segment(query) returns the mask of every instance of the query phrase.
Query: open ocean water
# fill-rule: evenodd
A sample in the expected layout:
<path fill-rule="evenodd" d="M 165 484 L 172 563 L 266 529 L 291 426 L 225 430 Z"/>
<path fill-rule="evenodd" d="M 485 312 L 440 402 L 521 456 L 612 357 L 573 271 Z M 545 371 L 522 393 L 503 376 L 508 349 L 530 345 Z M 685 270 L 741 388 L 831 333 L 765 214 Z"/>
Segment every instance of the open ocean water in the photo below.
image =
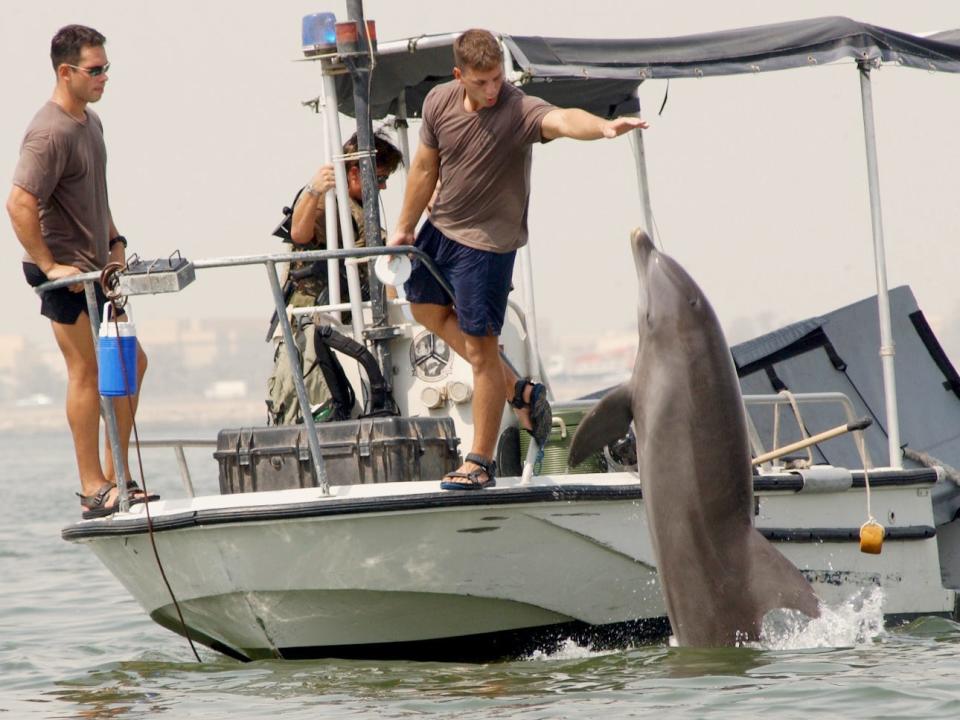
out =
<path fill-rule="evenodd" d="M 0 718 L 260 718 L 275 715 L 285 718 L 594 718 L 666 717 L 675 718 L 954 718 L 960 716 L 960 624 L 929 617 L 890 631 L 878 627 L 882 597 L 874 593 L 858 604 L 830 609 L 826 619 L 796 636 L 778 632 L 759 647 L 704 650 L 649 646 L 614 652 L 594 652 L 576 647 L 520 661 L 484 665 L 403 662 L 317 661 L 239 663 L 201 647 L 202 663 L 197 664 L 184 640 L 152 623 L 119 584 L 84 547 L 60 540 L 60 529 L 79 515 L 72 447 L 67 433 L 11 433 L 0 435 Z M 177 494 L 179 485 L 172 451 L 144 451 L 150 490 Z M 216 487 L 216 465 L 208 449 L 188 453 L 198 492 Z M 178 436 L 213 438 L 216 431 L 196 431 Z M 152 431 L 144 437 L 172 437 L 174 432 Z"/>

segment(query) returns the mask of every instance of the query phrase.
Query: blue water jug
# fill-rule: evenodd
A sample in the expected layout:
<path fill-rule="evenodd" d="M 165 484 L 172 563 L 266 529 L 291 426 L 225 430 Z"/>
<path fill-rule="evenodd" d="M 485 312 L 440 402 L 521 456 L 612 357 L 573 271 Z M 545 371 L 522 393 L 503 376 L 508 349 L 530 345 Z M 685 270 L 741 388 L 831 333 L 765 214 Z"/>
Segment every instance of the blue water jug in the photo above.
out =
<path fill-rule="evenodd" d="M 100 326 L 98 367 L 99 391 L 102 396 L 111 397 L 134 395 L 137 391 L 137 342 L 134 322 L 128 321 L 115 323 L 107 318 L 107 313 L 105 307 L 104 318 Z"/>

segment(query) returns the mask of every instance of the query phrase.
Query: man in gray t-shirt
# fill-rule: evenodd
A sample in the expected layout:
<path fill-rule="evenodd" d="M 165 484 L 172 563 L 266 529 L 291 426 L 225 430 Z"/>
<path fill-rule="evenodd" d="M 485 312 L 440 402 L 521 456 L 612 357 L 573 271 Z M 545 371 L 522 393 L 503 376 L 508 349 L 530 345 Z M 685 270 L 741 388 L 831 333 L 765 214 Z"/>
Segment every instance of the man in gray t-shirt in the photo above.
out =
<path fill-rule="evenodd" d="M 388 245 L 415 245 L 430 256 L 455 292 L 455 305 L 428 272 L 416 262 L 405 290 L 416 320 L 443 339 L 472 365 L 474 385 L 473 406 L 474 442 L 463 466 L 443 479 L 443 489 L 480 489 L 494 484 L 495 467 L 492 459 L 505 400 L 515 407 L 520 425 L 533 435 L 541 449 L 549 434 L 552 419 L 544 385 L 518 377 L 500 357 L 498 339 L 504 319 L 516 249 L 527 243 L 527 219 L 532 144 L 563 137 L 585 140 L 611 138 L 648 125 L 637 118 L 617 118 L 609 121 L 578 109 L 560 109 L 504 83 L 503 56 L 497 39 L 487 31 L 474 29 L 464 33 L 454 42 L 454 80 L 434 88 L 424 101 L 420 144 L 411 167 L 401 213 Z M 436 188 L 431 214 L 416 237 L 414 229 Z"/>
<path fill-rule="evenodd" d="M 51 41 L 51 59 L 57 80 L 52 97 L 37 113 L 26 130 L 7 205 L 13 228 L 25 251 L 23 267 L 28 283 L 34 285 L 102 269 L 109 261 L 124 263 L 126 240 L 116 230 L 109 208 L 106 178 L 106 152 L 100 119 L 87 105 L 98 101 L 104 92 L 109 67 L 102 34 L 86 26 L 70 25 L 60 29 Z M 84 517 L 101 517 L 116 511 L 116 475 L 110 451 L 106 453 L 106 467 L 101 465 L 99 450 L 99 399 L 97 361 L 82 283 L 44 293 L 40 312 L 51 321 L 54 336 L 66 362 L 68 377 L 66 412 L 73 437 L 81 485 L 81 505 Z M 123 397 L 114 402 L 121 442 L 121 456 L 126 460 L 132 421 L 129 398 Z M 138 343 L 137 350 L 137 388 L 141 386 L 147 359 Z M 97 293 L 101 312 L 105 299 L 98 286 Z M 143 500 L 143 494 L 134 490 L 131 501 Z"/>

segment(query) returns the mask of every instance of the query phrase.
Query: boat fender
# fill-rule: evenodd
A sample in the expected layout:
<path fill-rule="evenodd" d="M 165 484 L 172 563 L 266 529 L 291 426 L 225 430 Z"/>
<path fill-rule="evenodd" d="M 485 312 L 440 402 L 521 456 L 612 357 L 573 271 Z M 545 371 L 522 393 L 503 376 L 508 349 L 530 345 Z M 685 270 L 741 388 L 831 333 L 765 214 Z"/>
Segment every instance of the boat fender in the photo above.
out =
<path fill-rule="evenodd" d="M 882 544 L 885 534 L 885 528 L 880 524 L 871 518 L 860 527 L 860 548 L 861 552 L 869 554 L 880 554 L 882 549 Z"/>
<path fill-rule="evenodd" d="M 849 469 L 825 465 L 816 465 L 809 468 L 789 471 L 794 474 L 800 475 L 803 481 L 803 487 L 797 492 L 818 493 L 844 492 L 852 487 L 852 474 Z"/>

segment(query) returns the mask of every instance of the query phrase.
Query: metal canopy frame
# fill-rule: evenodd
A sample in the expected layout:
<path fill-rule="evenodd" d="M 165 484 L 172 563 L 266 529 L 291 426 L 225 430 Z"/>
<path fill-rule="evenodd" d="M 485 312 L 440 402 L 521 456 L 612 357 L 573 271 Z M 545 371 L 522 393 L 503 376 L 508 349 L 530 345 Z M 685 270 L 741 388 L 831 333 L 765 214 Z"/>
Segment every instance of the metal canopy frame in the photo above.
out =
<path fill-rule="evenodd" d="M 880 351 L 883 377 L 890 467 L 902 467 L 896 390 L 895 349 L 891 323 L 870 70 L 885 63 L 934 71 L 960 73 L 960 31 L 953 30 L 923 37 L 838 17 L 828 17 L 672 38 L 602 40 L 509 36 L 501 33 L 508 79 L 535 95 L 607 116 L 639 111 L 638 87 L 645 79 L 696 78 L 771 71 L 852 61 L 859 72 L 881 342 Z M 379 48 L 379 74 L 371 85 L 370 109 L 379 117 L 389 112 L 405 120 L 397 125 L 402 148 L 409 154 L 405 118 L 419 116 L 423 99 L 432 87 L 452 77 L 452 44 L 459 32 L 382 43 Z M 651 237 L 655 237 L 642 130 L 633 131 L 632 135 L 643 227 Z M 531 337 L 536 338 L 536 323 L 532 313 L 532 273 L 528 256 L 522 266 Z M 352 111 L 345 86 L 337 86 L 340 110 L 348 115 Z M 540 362 L 534 339 L 533 357 Z"/>

